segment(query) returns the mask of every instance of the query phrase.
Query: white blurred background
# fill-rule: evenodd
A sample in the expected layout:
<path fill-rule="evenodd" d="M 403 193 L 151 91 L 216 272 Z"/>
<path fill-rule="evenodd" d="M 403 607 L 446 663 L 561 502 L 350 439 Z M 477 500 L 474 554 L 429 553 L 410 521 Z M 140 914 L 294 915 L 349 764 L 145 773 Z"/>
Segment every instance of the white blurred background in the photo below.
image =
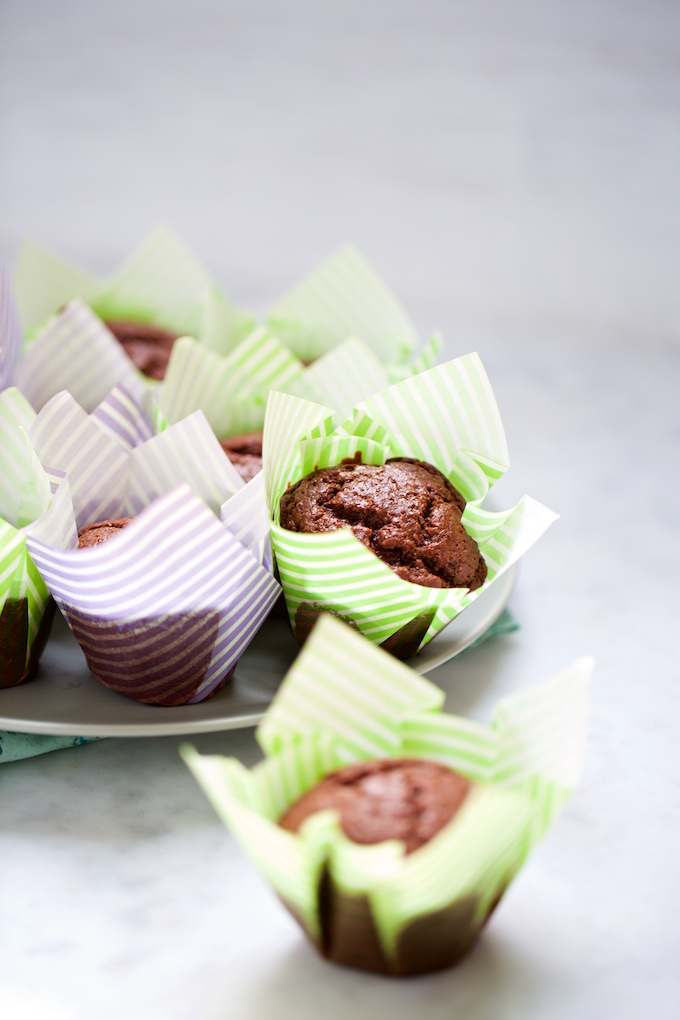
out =
<path fill-rule="evenodd" d="M 2 0 L 0 7 L 0 259 L 11 266 L 23 236 L 31 234 L 93 269 L 107 271 L 160 219 L 173 224 L 236 302 L 261 308 L 341 242 L 353 240 L 385 275 L 424 330 L 438 324 L 458 350 L 493 332 L 609 334 L 644 340 L 677 339 L 680 329 L 678 167 L 680 163 L 680 7 L 664 0 L 540 0 L 516 4 L 381 0 L 263 2 L 259 0 L 119 0 L 107 5 L 75 0 Z"/>

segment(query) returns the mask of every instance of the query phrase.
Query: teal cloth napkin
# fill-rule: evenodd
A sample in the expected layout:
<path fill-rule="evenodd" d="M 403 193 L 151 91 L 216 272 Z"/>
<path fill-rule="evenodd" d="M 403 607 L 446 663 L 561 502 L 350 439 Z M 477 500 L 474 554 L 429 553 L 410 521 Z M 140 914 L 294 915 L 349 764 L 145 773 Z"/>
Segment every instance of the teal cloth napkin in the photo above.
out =
<path fill-rule="evenodd" d="M 6 731 L 0 731 L 0 764 L 27 758 L 56 750 L 85 744 L 101 739 L 97 737 L 57 736 L 31 734 Z M 519 630 L 519 625 L 508 609 L 504 609 L 495 622 L 469 647 L 474 648 L 493 637 Z"/>

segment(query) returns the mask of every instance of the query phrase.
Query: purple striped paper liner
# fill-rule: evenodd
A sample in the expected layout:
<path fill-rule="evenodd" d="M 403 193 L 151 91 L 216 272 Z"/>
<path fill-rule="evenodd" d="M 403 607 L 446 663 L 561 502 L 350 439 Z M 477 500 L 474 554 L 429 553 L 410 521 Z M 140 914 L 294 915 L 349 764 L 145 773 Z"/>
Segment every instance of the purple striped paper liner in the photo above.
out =
<path fill-rule="evenodd" d="M 22 341 L 22 332 L 18 312 L 11 288 L 9 277 L 4 267 L 0 266 L 0 392 L 11 385 L 15 377 Z"/>
<path fill-rule="evenodd" d="M 115 518 L 123 515 L 125 489 L 128 467 L 128 452 L 78 404 L 70 393 L 63 391 L 51 398 L 38 415 L 29 432 L 29 438 L 43 465 L 64 471 L 68 477 L 78 529 L 97 520 Z"/>
<path fill-rule="evenodd" d="M 138 512 L 150 499 L 183 482 L 187 482 L 218 516 L 223 503 L 246 484 L 221 447 L 202 411 L 196 411 L 134 449 L 129 453 L 127 489 L 128 504 L 132 512 Z"/>
<path fill-rule="evenodd" d="M 231 671 L 281 592 L 273 577 L 220 522 L 202 500 L 186 485 L 180 485 L 145 508 L 130 526 L 109 542 L 89 549 L 55 548 L 31 533 L 26 542 L 53 596 L 85 646 L 97 649 L 98 628 L 116 622 L 119 639 L 108 648 L 114 662 L 102 681 L 118 690 L 111 679 L 145 641 L 162 656 L 156 662 L 147 663 L 143 672 L 147 684 L 175 671 L 188 646 L 181 633 L 183 626 L 190 640 L 192 627 L 213 626 L 210 660 L 200 678 L 193 677 L 195 688 L 187 702 L 192 703 L 206 699 Z M 170 648 L 153 628 L 169 620 Z M 139 623 L 132 642 L 123 639 Z M 103 635 L 106 648 L 111 628 Z"/>
<path fill-rule="evenodd" d="M 40 410 L 50 399 L 62 390 L 68 390 L 86 410 L 92 411 L 116 385 L 121 384 L 140 401 L 149 385 L 130 360 L 117 340 L 90 308 L 79 299 L 74 299 L 54 316 L 38 334 L 19 363 L 16 376 L 16 383 L 36 410 Z"/>
<path fill-rule="evenodd" d="M 69 479 L 78 528 L 97 521 L 136 513 L 155 498 L 186 481 L 216 514 L 228 498 L 244 486 L 243 481 L 221 448 L 203 414 L 199 411 L 131 449 L 124 446 L 94 414 L 88 415 L 68 393 L 62 391 L 40 411 L 28 434 L 42 463 L 66 472 Z"/>
<path fill-rule="evenodd" d="M 117 385 L 92 412 L 92 417 L 127 449 L 131 450 L 154 436 L 153 427 L 136 395 L 123 385 Z"/>
<path fill-rule="evenodd" d="M 49 480 L 52 497 L 50 505 L 46 512 L 33 522 L 24 528 L 26 535 L 60 549 L 71 549 L 77 547 L 78 537 L 70 488 L 65 472 L 46 467 L 45 471 Z"/>
<path fill-rule="evenodd" d="M 257 475 L 225 503 L 221 507 L 220 514 L 222 522 L 241 543 L 264 565 L 271 571 L 273 568 L 270 535 L 269 518 L 265 499 L 263 471 L 260 471 Z"/>

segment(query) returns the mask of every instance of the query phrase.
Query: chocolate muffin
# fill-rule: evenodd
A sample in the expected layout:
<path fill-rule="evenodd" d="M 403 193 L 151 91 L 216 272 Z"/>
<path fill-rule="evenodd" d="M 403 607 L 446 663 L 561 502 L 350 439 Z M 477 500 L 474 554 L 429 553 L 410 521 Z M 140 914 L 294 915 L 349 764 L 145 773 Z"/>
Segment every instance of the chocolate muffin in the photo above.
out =
<path fill-rule="evenodd" d="M 103 543 L 114 537 L 134 519 L 133 517 L 120 518 L 96 522 L 80 529 L 78 537 L 79 538 L 78 547 L 80 549 L 92 547 Z"/>
<path fill-rule="evenodd" d="M 262 468 L 262 443 L 263 433 L 259 431 L 232 436 L 220 441 L 221 446 L 245 482 L 250 481 Z"/>
<path fill-rule="evenodd" d="M 441 764 L 424 760 L 391 759 L 358 763 L 330 774 L 293 804 L 278 821 L 280 826 L 295 833 L 307 818 L 319 811 L 333 809 L 339 811 L 341 827 L 348 838 L 359 844 L 372 844 L 392 839 L 404 841 L 407 853 L 411 853 L 432 839 L 455 816 L 473 786 L 469 780 Z"/>
<path fill-rule="evenodd" d="M 478 589 L 487 576 L 487 568 L 476 542 L 466 532 L 460 520 L 466 502 L 444 475 L 433 466 L 417 460 L 397 458 L 378 466 L 349 462 L 315 471 L 289 488 L 280 499 L 280 526 L 293 532 L 318 533 L 349 527 L 357 538 L 403 579 L 426 587 Z"/>
<path fill-rule="evenodd" d="M 148 378 L 158 381 L 164 380 L 172 347 L 178 335 L 152 324 L 123 320 L 106 320 L 105 324 L 119 342 L 134 365 Z"/>

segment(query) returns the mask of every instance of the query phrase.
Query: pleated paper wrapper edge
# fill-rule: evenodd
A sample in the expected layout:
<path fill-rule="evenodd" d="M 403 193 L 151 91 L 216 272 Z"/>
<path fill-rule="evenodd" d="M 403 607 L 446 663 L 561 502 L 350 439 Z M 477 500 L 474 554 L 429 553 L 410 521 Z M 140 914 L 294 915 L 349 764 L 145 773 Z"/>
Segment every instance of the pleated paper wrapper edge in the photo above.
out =
<path fill-rule="evenodd" d="M 382 363 L 366 344 L 357 337 L 348 337 L 307 367 L 269 330 L 259 327 L 225 356 L 190 338 L 181 338 L 174 346 L 164 383 L 156 398 L 158 418 L 163 424 L 175 422 L 197 409 L 202 410 L 219 439 L 242 433 L 261 430 L 264 424 L 266 402 L 270 391 L 286 392 L 320 404 L 333 398 L 338 423 L 363 399 L 389 385 L 389 375 Z"/>
<path fill-rule="evenodd" d="M 182 754 L 212 804 L 321 954 L 336 962 L 392 975 L 419 973 L 452 965 L 471 947 L 502 895 L 564 806 L 580 775 L 586 732 L 588 687 L 593 660 L 584 658 L 543 684 L 505 698 L 497 704 L 491 727 L 442 712 L 443 692 L 332 617 L 321 618 L 278 691 L 257 733 L 267 757 L 249 772 L 235 759 L 200 755 L 187 746 Z M 324 811 L 310 818 L 296 835 L 275 824 L 287 807 L 329 773 L 352 762 L 395 757 L 426 759 L 446 765 L 478 783 L 455 818 L 430 842 L 406 857 L 399 841 L 359 847 L 342 834 L 335 811 Z"/>
<path fill-rule="evenodd" d="M 30 336 L 18 373 L 18 384 L 38 411 L 55 393 L 67 388 L 87 410 L 92 410 L 117 383 L 151 399 L 159 387 L 136 370 L 102 320 L 120 318 L 155 323 L 178 334 L 195 337 L 205 351 L 229 357 L 253 334 L 275 336 L 291 361 L 287 378 L 276 377 L 263 389 L 253 390 L 253 383 L 275 356 L 262 360 L 255 378 L 244 378 L 249 400 L 232 385 L 234 411 L 227 430 L 221 423 L 217 435 L 224 436 L 260 428 L 267 388 L 286 389 L 293 363 L 299 373 L 303 367 L 297 357 L 307 361 L 325 356 L 349 339 L 358 338 L 383 368 L 385 383 L 413 375 L 435 364 L 441 352 L 441 338 L 435 333 L 418 353 L 416 332 L 395 296 L 363 257 L 348 246 L 317 267 L 276 304 L 261 327 L 251 315 L 232 306 L 189 250 L 168 226 L 157 227 L 108 279 L 98 279 L 31 241 L 25 243 L 20 253 L 15 280 L 23 320 Z M 359 365 L 341 367 L 346 381 L 339 387 L 349 406 L 367 394 L 370 373 L 361 373 Z M 188 394 L 184 391 L 167 398 L 168 420 L 175 421 L 202 404 L 186 408 Z M 319 378 L 320 392 L 314 387 L 318 372 L 300 380 L 296 391 L 312 400 L 325 400 L 325 382 Z M 176 372 L 175 379 L 187 380 Z"/>
<path fill-rule="evenodd" d="M 361 253 L 350 245 L 346 245 L 324 260 L 295 285 L 270 308 L 265 322 L 293 352 L 305 362 L 321 357 L 348 337 L 359 337 L 383 363 L 397 371 L 413 371 L 408 367 L 410 359 L 423 357 L 427 360 L 433 355 L 432 347 L 437 341 L 429 341 L 421 355 L 416 355 L 419 335 L 398 299 Z"/>

